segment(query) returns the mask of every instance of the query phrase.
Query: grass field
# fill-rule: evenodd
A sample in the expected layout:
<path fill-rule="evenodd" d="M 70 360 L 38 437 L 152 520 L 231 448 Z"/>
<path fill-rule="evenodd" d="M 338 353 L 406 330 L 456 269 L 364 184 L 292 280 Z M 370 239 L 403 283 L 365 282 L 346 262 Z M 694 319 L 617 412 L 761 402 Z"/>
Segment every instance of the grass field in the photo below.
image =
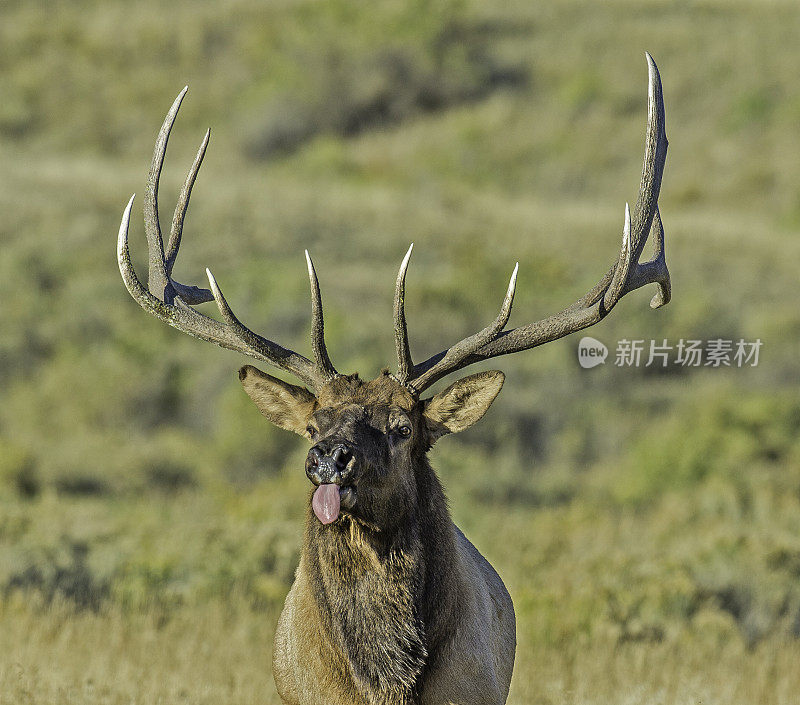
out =
<path fill-rule="evenodd" d="M 486 418 L 468 433 L 439 442 L 431 457 L 446 486 L 455 520 L 502 575 L 516 603 L 519 647 L 509 703 L 552 705 L 769 705 L 796 702 L 800 684 L 800 308 L 796 291 L 800 256 L 799 7 L 793 2 L 554 1 L 272 2 L 30 2 L 10 0 L 0 16 L 0 704 L 278 703 L 269 666 L 274 625 L 296 565 L 308 484 L 302 470 L 305 442 L 266 425 L 235 379 L 243 358 L 179 334 L 143 313 L 124 291 L 115 260 L 115 236 L 125 202 L 138 192 L 131 235 L 134 262 L 145 271 L 141 199 L 155 135 L 168 106 L 185 83 L 191 86 L 170 143 L 160 199 L 165 222 L 206 126 L 213 139 L 193 196 L 177 271 L 179 280 L 200 285 L 209 263 L 235 310 L 251 328 L 305 353 L 310 315 L 302 249 L 313 253 L 325 296 L 328 345 L 337 368 L 373 376 L 392 359 L 391 297 L 396 269 L 410 241 L 415 243 L 406 296 L 413 352 L 421 359 L 491 321 L 515 261 L 521 262 L 513 326 L 550 314 L 579 297 L 605 272 L 618 251 L 625 202 L 635 200 L 641 166 L 648 49 L 662 72 L 670 146 L 660 202 L 675 299 L 654 313 L 646 291 L 630 294 L 592 334 L 613 349 L 621 339 L 762 339 L 758 367 L 579 368 L 574 337 L 495 362 L 509 380 Z"/>

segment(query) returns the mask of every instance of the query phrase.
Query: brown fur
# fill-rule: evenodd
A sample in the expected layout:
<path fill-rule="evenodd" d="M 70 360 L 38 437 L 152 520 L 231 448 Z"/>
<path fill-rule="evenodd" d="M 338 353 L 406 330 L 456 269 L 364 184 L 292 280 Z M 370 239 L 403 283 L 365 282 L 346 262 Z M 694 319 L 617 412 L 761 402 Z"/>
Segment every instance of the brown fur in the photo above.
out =
<path fill-rule="evenodd" d="M 468 427 L 482 416 L 502 386 L 502 373 L 481 373 L 463 379 L 432 399 L 421 401 L 386 373 L 367 383 L 355 376 L 337 377 L 323 387 L 313 402 L 309 391 L 278 381 L 248 365 L 239 375 L 245 388 L 266 416 L 283 427 L 307 436 L 306 425 L 315 430 L 314 441 L 327 437 L 341 438 L 358 451 L 359 467 L 356 483 L 358 500 L 354 509 L 329 525 L 321 524 L 309 507 L 300 564 L 276 631 L 273 667 L 279 694 L 287 705 L 456 705 L 500 704 L 506 701 L 514 660 L 515 632 L 513 605 L 498 575 L 451 521 L 442 486 L 427 460 L 426 452 L 441 435 Z M 413 433 L 403 440 L 391 435 L 396 423 L 409 423 Z"/>

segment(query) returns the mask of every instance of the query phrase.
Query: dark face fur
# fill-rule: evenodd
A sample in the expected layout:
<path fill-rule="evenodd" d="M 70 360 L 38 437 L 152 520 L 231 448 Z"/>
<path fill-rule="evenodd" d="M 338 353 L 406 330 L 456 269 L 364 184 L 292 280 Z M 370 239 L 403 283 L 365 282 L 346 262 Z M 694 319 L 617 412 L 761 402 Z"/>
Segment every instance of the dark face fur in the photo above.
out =
<path fill-rule="evenodd" d="M 321 495 L 340 495 L 340 512 L 373 529 L 389 530 L 416 505 L 416 491 L 413 456 L 424 451 L 427 434 L 420 412 L 420 403 L 386 374 L 365 384 L 356 378 L 338 378 L 320 399 L 330 403 L 319 403 L 309 420 L 305 432 L 313 444 L 306 461 L 306 474 L 314 485 L 322 488 L 315 492 L 312 506 L 323 523 L 337 520 L 339 512 L 327 514 L 321 506 Z"/>
<path fill-rule="evenodd" d="M 304 388 L 283 382 L 247 365 L 239 372 L 243 386 L 265 416 L 277 425 L 305 436 L 313 444 L 306 461 L 306 474 L 316 487 L 312 500 L 313 511 L 323 524 L 336 524 L 347 516 L 374 531 L 392 530 L 418 503 L 416 470 L 427 451 L 440 436 L 466 428 L 482 417 L 501 388 L 504 378 L 501 372 L 484 372 L 461 379 L 431 399 L 419 400 L 406 388 L 385 372 L 373 380 L 364 382 L 356 375 L 336 377 L 322 387 L 316 397 Z"/>

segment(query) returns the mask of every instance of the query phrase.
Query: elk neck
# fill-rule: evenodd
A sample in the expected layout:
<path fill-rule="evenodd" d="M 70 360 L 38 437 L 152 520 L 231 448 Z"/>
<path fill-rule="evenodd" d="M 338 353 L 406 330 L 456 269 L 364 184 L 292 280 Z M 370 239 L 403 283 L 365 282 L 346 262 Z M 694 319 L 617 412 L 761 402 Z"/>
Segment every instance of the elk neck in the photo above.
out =
<path fill-rule="evenodd" d="M 442 486 L 425 456 L 421 455 L 414 460 L 418 499 L 390 532 L 376 531 L 348 517 L 332 525 L 323 526 L 309 510 L 300 570 L 305 572 L 326 638 L 333 652 L 343 660 L 357 687 L 366 697 L 378 693 L 393 693 L 397 702 L 409 701 L 425 670 L 430 667 L 457 623 L 461 601 L 454 526 L 450 517 Z"/>

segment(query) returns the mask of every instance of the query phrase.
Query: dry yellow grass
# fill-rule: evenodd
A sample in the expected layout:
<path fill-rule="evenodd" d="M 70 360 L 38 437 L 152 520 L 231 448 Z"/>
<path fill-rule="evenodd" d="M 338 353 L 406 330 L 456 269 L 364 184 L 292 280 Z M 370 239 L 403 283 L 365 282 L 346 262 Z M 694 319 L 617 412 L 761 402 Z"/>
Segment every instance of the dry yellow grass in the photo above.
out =
<path fill-rule="evenodd" d="M 146 613 L 124 615 L 112 608 L 100 614 L 76 613 L 69 605 L 54 605 L 44 610 L 19 600 L 3 606 L 0 618 L 0 704 L 13 705 L 55 703 L 66 705 L 168 705 L 183 703 L 198 705 L 280 705 L 268 667 L 275 613 L 254 612 L 234 598 L 225 602 L 212 601 L 198 608 L 174 611 L 168 620 Z M 577 641 L 557 647 L 519 648 L 509 705 L 726 705 L 730 704 L 795 705 L 800 687 L 800 645 L 794 641 L 766 643 L 750 650 L 738 641 L 721 642 L 714 636 L 718 626 L 713 621 L 692 637 L 671 644 L 619 643 L 614 638 Z M 522 635 L 532 626 L 524 614 L 519 626 Z"/>

